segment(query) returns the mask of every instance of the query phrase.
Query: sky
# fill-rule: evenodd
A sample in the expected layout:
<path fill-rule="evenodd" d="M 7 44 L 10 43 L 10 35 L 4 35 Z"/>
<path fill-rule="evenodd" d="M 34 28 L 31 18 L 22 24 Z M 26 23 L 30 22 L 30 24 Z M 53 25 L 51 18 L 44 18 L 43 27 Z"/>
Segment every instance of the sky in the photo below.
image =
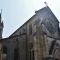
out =
<path fill-rule="evenodd" d="M 46 6 L 44 3 L 46 1 L 47 3 L 47 4 L 55 15 L 60 22 L 60 0 L 4 0 L 0 0 L 0 11 L 2 8 L 2 20 L 4 23 L 3 34 L 3 38 L 9 37 L 14 31 L 15 31 L 23 24 L 36 13 L 34 12 Z"/>

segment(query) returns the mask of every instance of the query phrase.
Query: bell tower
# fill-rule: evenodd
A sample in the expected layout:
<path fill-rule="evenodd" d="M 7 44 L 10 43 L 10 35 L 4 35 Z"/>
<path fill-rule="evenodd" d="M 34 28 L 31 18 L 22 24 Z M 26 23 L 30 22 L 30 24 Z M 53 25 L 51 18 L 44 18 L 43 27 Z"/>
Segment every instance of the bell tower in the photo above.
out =
<path fill-rule="evenodd" d="M 0 17 L 0 39 L 2 39 L 2 37 L 3 27 L 4 27 L 1 15 L 2 15 L 2 10 L 1 8 Z"/>

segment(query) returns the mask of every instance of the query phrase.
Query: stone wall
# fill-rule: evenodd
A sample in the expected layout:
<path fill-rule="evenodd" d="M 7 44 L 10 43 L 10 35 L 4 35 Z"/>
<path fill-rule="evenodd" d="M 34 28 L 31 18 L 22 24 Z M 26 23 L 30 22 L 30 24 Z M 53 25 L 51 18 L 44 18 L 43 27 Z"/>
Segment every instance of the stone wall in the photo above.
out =
<path fill-rule="evenodd" d="M 9 38 L 7 38 L 2 40 L 2 46 L 3 44 L 2 49 L 4 45 L 5 46 L 7 47 L 7 54 L 6 52 L 7 56 L 7 59 L 10 60 L 14 60 L 14 52 L 15 48 L 18 48 L 18 60 L 26 60 L 26 36 L 24 35 L 22 36 L 17 36 Z M 4 54 L 4 53 L 3 52 L 3 54 Z"/>
<path fill-rule="evenodd" d="M 50 7 L 44 7 L 44 8 L 36 12 L 37 13 L 33 16 L 24 24 L 17 30 L 8 38 L 4 39 L 2 39 L 2 45 L 7 47 L 7 59 L 9 60 L 13 60 L 14 58 L 14 49 L 17 48 L 18 48 L 19 54 L 18 53 L 19 57 L 19 60 L 30 60 L 31 58 L 31 60 L 35 59 L 36 60 L 40 60 L 40 58 L 43 58 L 51 56 L 49 55 L 49 51 L 51 44 L 54 39 L 53 38 L 60 38 L 59 37 L 58 30 L 59 24 L 58 20 L 56 18 L 49 8 Z M 23 34 L 23 30 L 25 29 L 25 35 L 22 35 Z M 31 29 L 31 33 L 29 32 Z M 32 54 L 34 57 L 33 59 Z M 53 23 L 51 21 L 52 19 Z M 46 36 L 51 36 L 49 37 L 48 37 Z M 43 36 L 42 34 L 43 31 Z M 55 28 L 56 26 L 56 30 Z M 54 31 L 55 29 L 55 33 Z M 20 33 L 21 30 L 21 34 Z M 50 37 L 51 37 L 52 37 L 51 39 Z M 32 53 L 33 51 L 33 54 Z"/>

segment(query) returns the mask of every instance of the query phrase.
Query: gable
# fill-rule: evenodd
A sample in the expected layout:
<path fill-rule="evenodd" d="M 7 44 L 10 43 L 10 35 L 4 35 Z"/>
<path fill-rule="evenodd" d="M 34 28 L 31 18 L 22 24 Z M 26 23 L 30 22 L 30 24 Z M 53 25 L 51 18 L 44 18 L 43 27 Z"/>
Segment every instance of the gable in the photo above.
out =
<path fill-rule="evenodd" d="M 47 6 L 37 11 L 36 12 L 36 13 L 39 17 L 43 19 L 44 17 L 45 19 L 47 14 L 47 17 L 52 18 L 53 18 L 54 21 L 58 23 L 59 23 L 58 19 L 56 17 L 49 7 Z"/>
<path fill-rule="evenodd" d="M 58 28 L 59 26 L 59 22 L 49 7 L 47 7 L 49 6 L 45 7 L 35 12 L 37 14 L 34 15 L 27 21 L 20 27 L 12 34 L 11 33 L 10 37 L 15 35 L 19 34 L 20 30 L 22 30 L 24 27 L 26 30 L 26 24 L 35 19 L 32 19 L 36 16 L 38 16 L 38 19 L 43 20 L 45 20 L 47 18 L 51 18 L 54 23 L 55 23 Z"/>

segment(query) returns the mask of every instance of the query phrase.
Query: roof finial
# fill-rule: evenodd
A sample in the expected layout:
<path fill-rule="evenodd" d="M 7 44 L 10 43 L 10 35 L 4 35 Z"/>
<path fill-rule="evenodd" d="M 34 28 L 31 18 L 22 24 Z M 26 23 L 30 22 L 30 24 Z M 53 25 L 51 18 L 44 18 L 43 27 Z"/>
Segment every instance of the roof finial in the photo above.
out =
<path fill-rule="evenodd" d="M 1 15 L 2 13 L 2 8 L 1 10 Z"/>
<path fill-rule="evenodd" d="M 45 0 L 44 4 L 45 2 L 46 8 L 48 5 L 46 1 Z"/>

